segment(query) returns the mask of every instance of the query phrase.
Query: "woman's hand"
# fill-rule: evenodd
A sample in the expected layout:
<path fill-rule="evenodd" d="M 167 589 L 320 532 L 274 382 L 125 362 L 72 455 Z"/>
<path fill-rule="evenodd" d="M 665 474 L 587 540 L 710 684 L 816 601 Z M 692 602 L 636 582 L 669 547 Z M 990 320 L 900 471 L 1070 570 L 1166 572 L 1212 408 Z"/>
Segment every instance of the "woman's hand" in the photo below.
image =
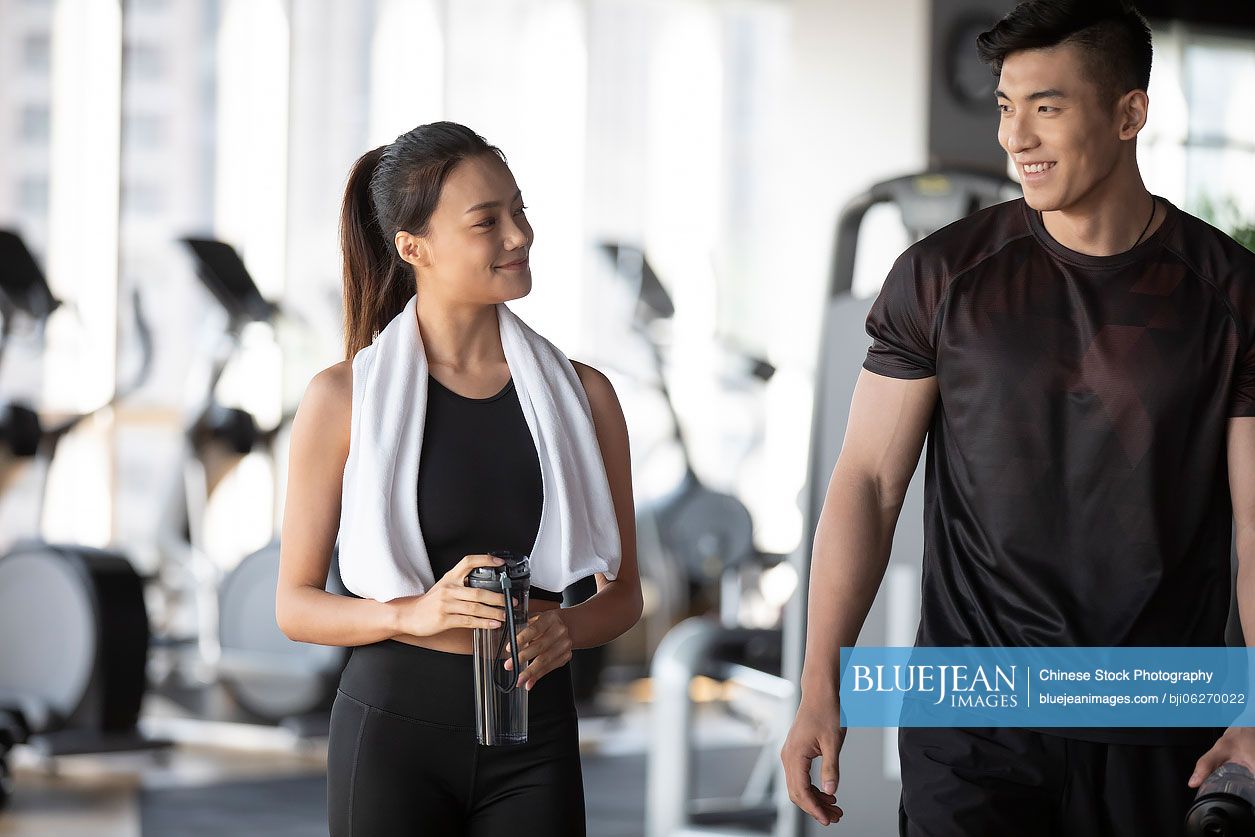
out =
<path fill-rule="evenodd" d="M 526 627 L 519 631 L 517 636 L 519 660 L 523 670 L 518 679 L 518 685 L 529 690 L 541 677 L 571 660 L 573 644 L 567 627 L 558 608 L 543 611 L 529 618 Z M 507 659 L 504 666 L 508 670 L 512 669 L 512 659 Z"/>
<path fill-rule="evenodd" d="M 468 587 L 465 583 L 466 576 L 477 567 L 502 566 L 503 559 L 488 555 L 467 555 L 428 591 L 420 595 L 399 598 L 389 602 L 398 608 L 398 633 L 416 636 L 430 636 L 455 628 L 474 628 L 493 629 L 501 627 L 505 617 L 504 598 L 502 593 Z"/>

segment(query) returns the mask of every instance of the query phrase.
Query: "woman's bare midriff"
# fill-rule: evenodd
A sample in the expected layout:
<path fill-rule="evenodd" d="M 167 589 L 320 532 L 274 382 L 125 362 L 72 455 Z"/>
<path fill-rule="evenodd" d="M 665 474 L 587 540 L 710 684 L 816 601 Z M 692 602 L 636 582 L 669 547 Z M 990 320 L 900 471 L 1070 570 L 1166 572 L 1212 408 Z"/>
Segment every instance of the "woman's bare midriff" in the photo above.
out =
<path fill-rule="evenodd" d="M 448 653 L 469 654 L 473 653 L 472 638 L 474 632 L 470 629 L 453 629 L 429 636 L 417 636 L 401 634 L 394 637 L 397 641 L 429 649 Z M 546 600 L 533 599 L 528 602 L 529 615 L 560 607 L 560 603 Z"/>

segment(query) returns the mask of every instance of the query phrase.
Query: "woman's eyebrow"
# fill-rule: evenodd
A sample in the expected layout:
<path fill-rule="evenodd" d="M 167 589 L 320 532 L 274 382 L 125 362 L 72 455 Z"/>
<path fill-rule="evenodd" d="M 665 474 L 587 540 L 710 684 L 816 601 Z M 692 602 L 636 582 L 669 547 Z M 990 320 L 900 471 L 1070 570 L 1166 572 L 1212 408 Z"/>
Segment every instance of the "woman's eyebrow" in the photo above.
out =
<path fill-rule="evenodd" d="M 487 201 L 475 205 L 469 208 L 464 214 L 470 214 L 470 213 L 486 209 L 496 208 L 501 205 L 501 201 Z M 516 191 L 515 195 L 511 198 L 511 202 L 518 199 L 521 195 L 521 189 Z"/>

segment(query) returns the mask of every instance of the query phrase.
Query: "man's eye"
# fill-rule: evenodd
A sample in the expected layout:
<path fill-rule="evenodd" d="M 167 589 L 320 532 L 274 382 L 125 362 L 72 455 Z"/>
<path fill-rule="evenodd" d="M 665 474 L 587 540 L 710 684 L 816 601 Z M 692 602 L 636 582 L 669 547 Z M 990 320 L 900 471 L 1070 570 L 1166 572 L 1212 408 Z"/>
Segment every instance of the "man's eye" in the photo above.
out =
<path fill-rule="evenodd" d="M 1039 112 L 1047 113 L 1050 112 L 1056 112 L 1059 108 L 1052 106 L 1046 106 L 1042 105 L 1044 106 L 1039 106 Z"/>
<path fill-rule="evenodd" d="M 1010 106 L 1004 103 L 1000 103 L 996 105 L 1000 112 L 1005 114 L 1010 112 Z"/>

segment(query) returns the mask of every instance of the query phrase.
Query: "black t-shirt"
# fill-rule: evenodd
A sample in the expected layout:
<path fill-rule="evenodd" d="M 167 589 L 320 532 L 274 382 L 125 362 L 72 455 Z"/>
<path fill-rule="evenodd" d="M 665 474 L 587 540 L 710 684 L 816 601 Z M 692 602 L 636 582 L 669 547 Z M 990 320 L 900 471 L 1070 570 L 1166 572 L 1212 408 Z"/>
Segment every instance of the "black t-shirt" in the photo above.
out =
<path fill-rule="evenodd" d="M 912 379 L 936 376 L 940 394 L 927 442 L 922 607 L 918 646 L 1223 646 L 1230 596 L 1231 507 L 1226 454 L 1227 419 L 1255 415 L 1255 256 L 1219 231 L 1161 200 L 1168 217 L 1148 240 L 1124 253 L 1103 258 L 1079 254 L 1054 241 L 1022 199 L 1001 204 L 956 222 L 909 248 L 895 263 L 866 323 L 873 342 L 863 367 L 882 376 Z"/>
<path fill-rule="evenodd" d="M 442 577 L 467 555 L 503 549 L 529 555 L 534 545 L 542 516 L 543 484 L 537 451 L 512 381 L 493 397 L 473 399 L 453 392 L 429 376 L 428 400 L 419 470 L 418 503 L 419 522 L 435 579 Z M 561 601 L 561 591 L 548 591 L 532 586 L 530 597 Z"/>

